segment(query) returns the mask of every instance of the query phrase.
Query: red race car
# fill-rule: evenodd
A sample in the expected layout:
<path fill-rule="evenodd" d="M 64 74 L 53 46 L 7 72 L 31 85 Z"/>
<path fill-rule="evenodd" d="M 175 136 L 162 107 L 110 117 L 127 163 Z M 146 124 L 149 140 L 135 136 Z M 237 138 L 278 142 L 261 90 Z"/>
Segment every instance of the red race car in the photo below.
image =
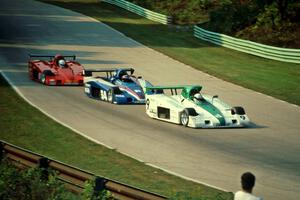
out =
<path fill-rule="evenodd" d="M 40 82 L 46 85 L 83 85 L 83 72 L 84 68 L 81 64 L 75 61 L 76 57 L 75 55 L 70 56 L 54 55 L 56 56 L 46 55 L 37 55 L 29 54 L 28 68 L 29 72 L 29 76 L 32 80 Z M 31 58 L 50 58 L 47 61 L 43 60 L 33 59 Z M 64 60 L 67 58 L 71 58 L 71 60 Z"/>

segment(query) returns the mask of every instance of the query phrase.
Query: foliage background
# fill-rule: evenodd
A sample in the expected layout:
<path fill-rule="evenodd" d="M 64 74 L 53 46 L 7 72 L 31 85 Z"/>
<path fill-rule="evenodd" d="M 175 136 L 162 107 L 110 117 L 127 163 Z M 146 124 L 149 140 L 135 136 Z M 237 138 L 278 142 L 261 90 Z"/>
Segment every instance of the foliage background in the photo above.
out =
<path fill-rule="evenodd" d="M 300 48 L 300 1 L 294 0 L 208 0 L 166 0 L 162 1 L 158 0 L 127 0 L 144 7 L 173 17 L 173 23 L 181 25 L 190 25 L 197 24 L 209 30 L 233 36 L 279 47 L 296 48 Z"/>

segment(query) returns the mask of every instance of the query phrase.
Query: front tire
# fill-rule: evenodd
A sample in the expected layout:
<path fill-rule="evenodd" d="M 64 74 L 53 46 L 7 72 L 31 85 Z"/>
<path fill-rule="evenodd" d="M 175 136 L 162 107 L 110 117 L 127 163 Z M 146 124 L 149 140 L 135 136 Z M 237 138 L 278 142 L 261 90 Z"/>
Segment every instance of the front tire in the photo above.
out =
<path fill-rule="evenodd" d="M 46 74 L 43 72 L 41 75 L 40 79 L 41 83 L 46 84 Z"/>
<path fill-rule="evenodd" d="M 45 84 L 46 86 L 47 82 L 46 81 L 48 76 L 52 76 L 54 74 L 49 70 L 44 70 L 41 75 L 40 79 L 41 83 Z"/>
<path fill-rule="evenodd" d="M 184 110 L 180 113 L 180 122 L 182 125 L 187 127 L 189 122 L 189 115 L 187 110 L 186 109 Z"/>
<path fill-rule="evenodd" d="M 234 115 L 234 114 L 241 115 L 245 115 L 245 111 L 243 107 L 237 106 L 235 108 L 234 106 L 231 110 L 231 114 Z"/>

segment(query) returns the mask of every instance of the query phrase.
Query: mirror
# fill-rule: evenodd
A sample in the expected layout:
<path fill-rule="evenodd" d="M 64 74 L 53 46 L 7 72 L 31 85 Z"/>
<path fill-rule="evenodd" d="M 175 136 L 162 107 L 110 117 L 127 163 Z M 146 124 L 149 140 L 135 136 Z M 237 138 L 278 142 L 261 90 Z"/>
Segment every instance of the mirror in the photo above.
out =
<path fill-rule="evenodd" d="M 219 95 L 214 95 L 212 98 L 212 105 L 214 103 L 214 99 L 219 97 L 217 96 Z"/>

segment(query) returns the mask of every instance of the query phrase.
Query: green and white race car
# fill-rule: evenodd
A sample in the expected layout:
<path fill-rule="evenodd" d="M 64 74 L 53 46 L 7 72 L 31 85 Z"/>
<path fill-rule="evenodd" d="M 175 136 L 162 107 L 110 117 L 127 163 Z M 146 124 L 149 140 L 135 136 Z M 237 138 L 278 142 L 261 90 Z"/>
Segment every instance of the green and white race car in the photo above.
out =
<path fill-rule="evenodd" d="M 161 86 L 155 87 L 146 87 L 146 114 L 153 118 L 186 126 L 196 128 L 205 128 L 228 127 L 245 127 L 249 125 L 250 121 L 242 107 L 232 107 L 226 104 L 219 99 L 218 96 L 212 96 L 201 94 L 202 86 L 195 85 L 191 86 L 177 86 L 165 87 Z"/>

